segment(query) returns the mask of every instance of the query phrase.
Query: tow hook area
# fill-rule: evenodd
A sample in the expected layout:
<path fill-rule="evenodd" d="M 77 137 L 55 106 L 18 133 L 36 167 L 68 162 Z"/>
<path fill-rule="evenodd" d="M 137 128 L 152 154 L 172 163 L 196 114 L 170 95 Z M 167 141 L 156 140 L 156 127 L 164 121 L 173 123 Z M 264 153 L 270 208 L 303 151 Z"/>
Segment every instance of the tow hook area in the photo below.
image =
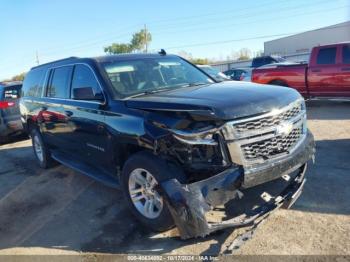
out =
<path fill-rule="evenodd" d="M 243 170 L 240 168 L 235 168 L 229 169 L 217 175 L 201 181 L 185 185 L 179 183 L 176 179 L 172 179 L 162 182 L 161 185 L 168 206 L 182 239 L 186 239 L 196 237 L 203 237 L 215 231 L 226 228 L 230 228 L 254 225 L 257 221 L 265 218 L 272 212 L 280 207 L 286 208 L 290 208 L 300 195 L 306 180 L 304 178 L 307 165 L 305 164 L 299 168 L 298 173 L 293 180 L 289 182 L 288 186 L 277 196 L 272 196 L 267 193 L 260 196 L 265 202 L 253 210 L 230 219 L 218 222 L 208 222 L 206 218 L 206 213 L 214 208 L 215 206 L 222 205 L 235 198 L 241 198 L 243 195 L 240 189 L 243 179 Z"/>

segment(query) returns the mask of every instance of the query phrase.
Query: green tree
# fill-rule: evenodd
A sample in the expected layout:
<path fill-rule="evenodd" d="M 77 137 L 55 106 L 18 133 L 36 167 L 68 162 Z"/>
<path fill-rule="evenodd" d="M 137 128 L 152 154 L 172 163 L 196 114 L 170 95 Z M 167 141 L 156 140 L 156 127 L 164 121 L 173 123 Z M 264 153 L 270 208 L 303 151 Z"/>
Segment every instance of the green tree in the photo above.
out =
<path fill-rule="evenodd" d="M 129 53 L 136 51 L 143 51 L 147 52 L 147 48 L 149 44 L 152 40 L 152 35 L 145 29 L 143 29 L 138 32 L 134 33 L 130 42 L 131 43 L 112 43 L 110 46 L 104 47 L 104 52 L 108 54 L 112 54 Z"/>
<path fill-rule="evenodd" d="M 197 65 L 205 65 L 209 63 L 209 62 L 207 58 L 194 58 L 190 59 L 190 62 Z"/>
<path fill-rule="evenodd" d="M 133 50 L 130 44 L 123 44 L 113 43 L 113 44 L 104 48 L 104 52 L 109 54 L 113 54 L 128 53 L 132 52 Z"/>
<path fill-rule="evenodd" d="M 138 32 L 133 34 L 132 40 L 131 41 L 131 45 L 133 49 L 134 50 L 139 50 L 137 51 L 145 50 L 143 51 L 147 52 L 147 47 L 152 40 L 152 35 L 147 30 L 143 29 Z"/>
<path fill-rule="evenodd" d="M 5 79 L 1 81 L 0 82 L 5 81 L 3 82 L 18 81 L 23 81 L 26 74 L 26 72 L 22 72 L 24 73 L 21 73 L 10 78 L 9 79 Z"/>
<path fill-rule="evenodd" d="M 12 81 L 23 81 L 25 77 L 26 73 L 27 72 L 23 72 L 23 73 L 16 75 L 11 78 Z"/>

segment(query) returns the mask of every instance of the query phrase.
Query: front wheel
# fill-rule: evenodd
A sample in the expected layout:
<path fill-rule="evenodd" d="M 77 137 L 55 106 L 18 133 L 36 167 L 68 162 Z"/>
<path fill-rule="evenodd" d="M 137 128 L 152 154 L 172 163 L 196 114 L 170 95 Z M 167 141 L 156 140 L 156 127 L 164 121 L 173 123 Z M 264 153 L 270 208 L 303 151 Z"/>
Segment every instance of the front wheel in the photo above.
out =
<path fill-rule="evenodd" d="M 185 178 L 181 171 L 171 168 L 162 160 L 148 152 L 141 152 L 135 154 L 125 163 L 121 177 L 122 187 L 128 206 L 137 219 L 143 224 L 155 231 L 161 232 L 171 228 L 174 226 L 173 220 L 164 198 L 160 193 L 159 186 L 161 182 L 171 178 L 176 178 L 181 182 Z"/>

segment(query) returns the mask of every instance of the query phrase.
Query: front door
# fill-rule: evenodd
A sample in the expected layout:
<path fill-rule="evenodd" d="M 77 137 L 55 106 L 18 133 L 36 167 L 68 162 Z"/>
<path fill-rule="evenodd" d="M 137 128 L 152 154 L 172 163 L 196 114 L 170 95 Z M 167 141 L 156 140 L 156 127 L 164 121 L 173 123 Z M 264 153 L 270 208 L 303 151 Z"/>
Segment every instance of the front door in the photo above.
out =
<path fill-rule="evenodd" d="M 338 68 L 337 85 L 337 89 L 341 91 L 344 97 L 350 97 L 350 44 L 346 44 L 346 45 L 341 46 L 341 53 L 340 57 L 341 61 L 340 65 Z"/>
<path fill-rule="evenodd" d="M 111 137 L 109 134 L 105 124 L 105 117 L 103 109 L 104 105 L 104 101 L 98 100 L 86 100 L 74 95 L 78 92 L 74 92 L 75 89 L 92 88 L 97 97 L 103 97 L 102 90 L 96 77 L 92 70 L 88 65 L 82 64 L 78 64 L 74 66 L 71 84 L 71 89 L 70 100 L 66 102 L 63 108 L 68 118 L 68 124 L 70 129 L 71 154 L 85 162 L 96 167 L 109 170 L 112 165 L 112 155 L 108 154 L 111 143 L 110 142 Z"/>

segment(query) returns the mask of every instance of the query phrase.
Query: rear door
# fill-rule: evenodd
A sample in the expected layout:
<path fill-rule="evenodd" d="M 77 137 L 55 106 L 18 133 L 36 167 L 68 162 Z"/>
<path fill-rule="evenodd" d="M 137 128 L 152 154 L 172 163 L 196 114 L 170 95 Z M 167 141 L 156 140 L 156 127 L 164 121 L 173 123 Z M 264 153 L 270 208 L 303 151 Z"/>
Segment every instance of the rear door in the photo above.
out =
<path fill-rule="evenodd" d="M 68 125 L 68 117 L 62 106 L 69 97 L 70 90 L 69 88 L 73 66 L 61 66 L 50 70 L 50 75 L 45 97 L 45 102 L 40 112 L 41 128 L 43 134 L 46 142 L 50 144 L 54 148 L 64 151 L 68 151 L 70 147 L 69 140 L 70 129 Z"/>
<path fill-rule="evenodd" d="M 333 46 L 321 47 L 315 50 L 315 54 L 310 62 L 310 66 L 308 70 L 307 78 L 309 91 L 311 96 L 329 97 L 336 96 L 340 95 L 341 91 L 337 85 L 337 76 L 339 72 L 338 49 L 336 45 Z"/>
<path fill-rule="evenodd" d="M 341 52 L 340 53 L 340 63 L 338 71 L 337 82 L 337 89 L 339 89 L 341 93 L 342 92 L 343 96 L 350 97 L 350 44 L 346 44 L 339 47 Z"/>

